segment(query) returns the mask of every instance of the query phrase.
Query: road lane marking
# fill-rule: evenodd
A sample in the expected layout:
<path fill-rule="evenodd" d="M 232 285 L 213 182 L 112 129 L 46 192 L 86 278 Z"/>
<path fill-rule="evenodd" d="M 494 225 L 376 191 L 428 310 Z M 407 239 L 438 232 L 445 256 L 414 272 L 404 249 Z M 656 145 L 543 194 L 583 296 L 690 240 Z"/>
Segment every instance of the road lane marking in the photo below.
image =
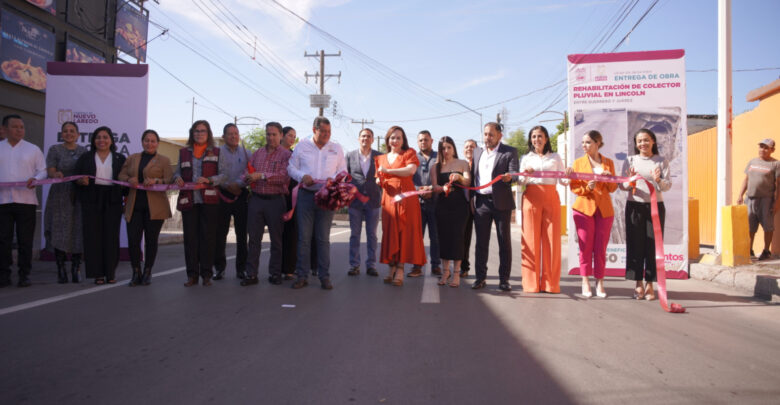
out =
<path fill-rule="evenodd" d="M 430 265 L 427 265 L 428 269 L 423 276 L 424 278 L 424 282 L 421 299 L 421 303 L 436 304 L 440 303 L 439 287 L 437 283 L 437 278 L 432 276 L 430 268 Z"/>
<path fill-rule="evenodd" d="M 64 294 L 52 297 L 37 300 L 26 303 L 0 309 L 0 316 L 38 307 L 49 304 L 85 295 L 103 291 L 114 288 L 127 285 L 130 279 L 119 280 L 114 284 L 106 284 Z M 180 272 L 185 270 L 187 266 L 183 266 L 163 271 L 154 273 L 154 277 L 160 277 Z M 351 230 L 345 230 L 333 233 L 329 236 L 334 236 L 349 232 Z M 226 261 L 235 259 L 235 255 L 226 257 Z M 267 248 L 260 251 L 267 252 L 271 249 Z"/>

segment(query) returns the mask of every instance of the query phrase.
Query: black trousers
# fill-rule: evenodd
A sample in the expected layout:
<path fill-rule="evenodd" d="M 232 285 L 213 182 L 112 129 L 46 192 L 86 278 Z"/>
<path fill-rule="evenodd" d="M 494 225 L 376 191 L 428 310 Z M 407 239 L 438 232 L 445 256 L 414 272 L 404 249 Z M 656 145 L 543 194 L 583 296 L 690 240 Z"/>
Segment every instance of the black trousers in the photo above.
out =
<path fill-rule="evenodd" d="M 83 236 L 85 269 L 86 277 L 91 278 L 105 278 L 109 280 L 115 279 L 115 273 L 119 259 L 121 218 L 122 214 L 122 203 L 110 203 L 111 187 L 98 186 L 98 203 L 82 203 Z"/>
<path fill-rule="evenodd" d="M 631 201 L 627 201 L 625 214 L 626 232 L 626 272 L 625 279 L 630 280 L 644 280 L 649 282 L 656 281 L 655 243 L 651 213 L 651 204 Z M 661 225 L 662 235 L 665 221 L 665 208 L 663 202 L 658 202 L 659 219 Z"/>
<path fill-rule="evenodd" d="M 474 225 L 476 235 L 475 258 L 475 267 L 477 280 L 484 280 L 487 275 L 487 263 L 488 259 L 491 229 L 495 222 L 499 248 L 499 276 L 500 282 L 508 282 L 511 272 L 512 257 L 511 234 L 511 210 L 496 210 L 493 203 L 492 197 L 487 197 L 477 194 L 475 206 Z"/>
<path fill-rule="evenodd" d="M 219 221 L 217 233 L 216 246 L 214 261 L 214 268 L 218 271 L 225 271 L 227 263 L 225 250 L 227 237 L 230 229 L 231 216 L 234 224 L 234 233 L 236 237 L 236 255 L 235 264 L 236 272 L 239 273 L 246 271 L 247 253 L 247 233 L 248 192 L 245 188 L 234 202 L 226 202 L 220 199 L 219 210 Z"/>
<path fill-rule="evenodd" d="M 216 232 L 219 215 L 219 204 L 194 204 L 190 210 L 182 212 L 183 232 L 186 272 L 189 278 L 198 278 L 199 274 L 202 278 L 210 278 L 212 273 L 212 267 L 214 263 L 214 256 L 216 241 Z"/>
<path fill-rule="evenodd" d="M 128 245 L 131 264 L 133 268 L 141 268 L 141 243 L 142 237 L 145 241 L 145 259 L 144 268 L 151 269 L 154 265 L 157 253 L 159 236 L 164 220 L 151 220 L 148 209 L 140 211 L 134 211 L 127 226 Z"/>
<path fill-rule="evenodd" d="M 467 213 L 464 243 L 465 244 L 464 255 L 460 268 L 461 271 L 470 271 L 469 253 L 471 244 L 473 229 L 474 218 L 470 208 Z"/>
<path fill-rule="evenodd" d="M 29 275 L 31 268 L 33 241 L 36 223 L 36 205 L 28 204 L 11 203 L 0 205 L 0 280 L 10 280 L 10 268 L 13 262 L 12 257 L 12 247 L 14 231 L 16 232 L 18 247 L 18 271 L 20 275 Z"/>

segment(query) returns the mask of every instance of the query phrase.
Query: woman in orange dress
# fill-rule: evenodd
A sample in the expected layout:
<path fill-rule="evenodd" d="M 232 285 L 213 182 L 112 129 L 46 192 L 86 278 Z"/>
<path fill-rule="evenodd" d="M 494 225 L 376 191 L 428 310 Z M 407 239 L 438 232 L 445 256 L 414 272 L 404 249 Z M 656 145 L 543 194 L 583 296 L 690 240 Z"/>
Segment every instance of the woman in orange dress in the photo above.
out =
<path fill-rule="evenodd" d="M 404 263 L 422 266 L 426 263 L 426 255 L 422 238 L 421 209 L 418 197 L 403 198 L 400 202 L 395 202 L 395 196 L 403 192 L 414 191 L 415 187 L 412 178 L 419 164 L 415 150 L 409 147 L 404 130 L 398 126 L 393 126 L 387 132 L 385 140 L 388 153 L 375 158 L 377 182 L 384 191 L 381 202 L 382 216 L 382 237 L 380 261 L 389 265 L 389 275 L 384 279 L 385 283 L 391 283 L 395 286 L 403 285 Z"/>

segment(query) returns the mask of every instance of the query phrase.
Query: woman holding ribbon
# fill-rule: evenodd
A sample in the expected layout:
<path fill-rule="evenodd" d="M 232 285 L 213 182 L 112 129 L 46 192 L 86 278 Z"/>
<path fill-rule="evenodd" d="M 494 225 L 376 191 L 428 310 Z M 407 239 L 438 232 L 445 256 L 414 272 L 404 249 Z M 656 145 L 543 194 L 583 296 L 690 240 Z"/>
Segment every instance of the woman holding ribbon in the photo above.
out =
<path fill-rule="evenodd" d="M 395 197 L 404 192 L 414 191 L 415 187 L 412 178 L 419 164 L 415 150 L 409 147 L 407 138 L 403 129 L 398 126 L 393 126 L 387 132 L 385 140 L 388 153 L 376 157 L 375 161 L 377 177 L 377 182 L 383 190 L 381 203 L 382 213 L 382 237 L 380 261 L 389 265 L 389 275 L 383 281 L 396 286 L 403 286 L 404 271 L 403 264 L 408 263 L 421 266 L 426 263 L 426 255 L 422 238 L 421 210 L 418 198 L 406 198 L 396 201 Z"/>
<path fill-rule="evenodd" d="M 133 272 L 129 286 L 146 285 L 151 284 L 151 272 L 156 258 L 158 243 L 158 238 L 165 219 L 172 217 L 170 206 L 165 191 L 155 191 L 130 188 L 125 208 L 125 218 L 127 222 L 128 245 L 132 270 Z M 157 153 L 159 141 L 159 136 L 156 131 L 149 129 L 143 132 L 141 139 L 143 152 L 130 155 L 118 176 L 119 180 L 127 182 L 134 187 L 141 185 L 150 187 L 154 185 L 170 183 L 173 177 L 169 158 Z M 145 239 L 145 260 L 141 274 L 141 239 Z"/>
<path fill-rule="evenodd" d="M 521 176 L 520 180 L 526 187 L 522 202 L 522 283 L 524 292 L 536 292 L 559 293 L 561 261 L 560 201 L 556 188 L 556 182 L 568 186 L 568 180 L 562 179 L 529 177 Z M 565 172 L 561 157 L 552 151 L 548 131 L 544 126 L 536 126 L 531 129 L 528 139 L 529 151 L 521 162 L 519 170 L 530 175 L 537 171 L 554 171 Z"/>
<path fill-rule="evenodd" d="M 220 149 L 214 145 L 213 134 L 208 121 L 198 120 L 193 123 L 189 131 L 187 146 L 179 150 L 179 163 L 173 180 L 180 188 L 187 183 L 194 183 L 198 185 L 197 189 L 180 190 L 176 207 L 182 214 L 185 261 L 188 279 L 184 287 L 196 286 L 201 276 L 203 286 L 211 285 L 212 268 L 215 254 L 216 238 L 216 226 L 219 214 L 219 198 L 216 187 L 222 180 L 218 167 Z"/>
<path fill-rule="evenodd" d="M 607 296 L 603 283 L 606 263 L 606 251 L 610 236 L 611 228 L 614 217 L 614 212 L 610 194 L 617 189 L 617 183 L 600 182 L 593 180 L 571 180 L 571 190 L 577 197 L 572 207 L 579 247 L 579 265 L 582 278 L 582 295 L 588 298 L 592 296 L 589 280 L 589 276 L 593 275 L 596 279 L 596 296 L 603 298 Z M 603 138 L 599 131 L 592 130 L 583 135 L 582 146 L 585 155 L 574 161 L 572 169 L 575 172 L 602 175 L 614 175 L 615 171 L 613 161 L 599 154 L 599 150 L 603 145 Z"/>
<path fill-rule="evenodd" d="M 81 213 L 81 207 L 75 195 L 75 187 L 72 182 L 53 183 L 49 190 L 44 216 L 44 234 L 48 251 L 54 250 L 59 283 L 68 283 L 68 276 L 66 267 L 67 253 L 71 254 L 71 280 L 74 284 L 79 282 L 79 270 L 83 248 Z M 69 121 L 62 124 L 61 131 L 62 144 L 57 144 L 50 147 L 46 156 L 46 162 L 48 177 L 60 179 L 74 175 L 76 163 L 80 156 L 87 152 L 86 147 L 76 144 L 79 137 L 79 130 L 76 123 Z"/>
<path fill-rule="evenodd" d="M 636 182 L 620 184 L 621 189 L 629 190 L 625 210 L 626 232 L 626 279 L 637 281 L 633 298 L 651 300 L 655 299 L 653 283 L 656 279 L 656 253 L 651 211 L 651 192 L 646 182 L 641 180 Z M 651 183 L 655 190 L 659 218 L 662 232 L 664 226 L 665 210 L 661 193 L 669 190 L 672 185 L 668 161 L 659 154 L 655 133 L 648 129 L 641 129 L 634 135 L 634 155 L 628 157 L 623 169 L 623 176 L 639 175 Z"/>
<path fill-rule="evenodd" d="M 116 282 L 115 274 L 119 259 L 120 237 L 120 228 L 123 198 L 127 189 L 112 182 L 118 180 L 118 175 L 125 161 L 125 156 L 117 152 L 112 132 L 109 127 L 101 126 L 92 133 L 90 140 L 90 151 L 81 155 L 76 164 L 75 174 L 85 176 L 77 181 L 79 196 L 82 212 L 84 253 L 86 277 L 95 279 L 95 284 L 101 285 L 106 283 L 112 284 Z"/>
<path fill-rule="evenodd" d="M 452 271 L 452 281 L 447 285 L 458 288 L 460 280 L 460 264 L 464 257 L 465 244 L 464 244 L 466 224 L 470 210 L 466 190 L 457 187 L 455 183 L 465 186 L 469 186 L 471 182 L 469 165 L 467 161 L 458 159 L 457 151 L 453 139 L 445 135 L 439 140 L 437 161 L 431 174 L 431 181 L 434 192 L 440 194 L 437 200 L 435 210 L 439 240 L 439 250 L 443 272 L 437 285 L 446 285 L 450 275 L 450 260 L 453 264 Z"/>

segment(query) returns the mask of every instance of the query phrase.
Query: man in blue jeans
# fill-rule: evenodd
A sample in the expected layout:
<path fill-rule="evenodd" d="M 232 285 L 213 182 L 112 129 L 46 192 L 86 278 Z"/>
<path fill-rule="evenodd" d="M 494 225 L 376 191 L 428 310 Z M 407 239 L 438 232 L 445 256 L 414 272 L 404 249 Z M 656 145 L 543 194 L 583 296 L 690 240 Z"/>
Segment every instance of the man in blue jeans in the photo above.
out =
<path fill-rule="evenodd" d="M 428 190 L 429 192 L 421 195 L 420 200 L 422 219 L 422 228 L 423 234 L 419 237 L 424 237 L 426 227 L 428 228 L 430 261 L 433 275 L 441 275 L 438 237 L 435 213 L 436 197 L 430 190 L 432 189 L 431 172 L 435 164 L 437 154 L 432 148 L 433 141 L 430 132 L 426 130 L 421 130 L 418 135 L 418 146 L 419 150 L 417 155 L 420 163 L 413 178 L 414 185 L 419 190 Z M 421 266 L 415 265 L 410 273 L 408 273 L 408 277 L 418 277 L 423 274 Z"/>
<path fill-rule="evenodd" d="M 331 127 L 329 120 L 324 117 L 316 117 L 313 124 L 313 136 L 300 141 L 295 148 L 289 161 L 288 170 L 290 177 L 299 182 L 296 211 L 298 224 L 298 248 L 296 269 L 297 279 L 291 288 L 299 289 L 308 285 L 308 277 L 312 238 L 314 234 L 317 256 L 317 273 L 323 290 L 332 290 L 333 286 L 329 278 L 330 252 L 330 233 L 334 212 L 317 206 L 314 202 L 314 194 L 322 187 L 327 179 L 335 178 L 338 173 L 346 170 L 346 164 L 342 147 L 338 143 L 330 141 Z"/>
<path fill-rule="evenodd" d="M 366 234 L 366 273 L 371 276 L 377 276 L 376 265 L 377 229 L 380 214 L 381 190 L 376 182 L 374 158 L 381 153 L 371 148 L 374 140 L 374 135 L 372 129 L 366 128 L 360 131 L 358 140 L 360 147 L 356 150 L 350 151 L 346 156 L 347 171 L 352 178 L 351 183 L 355 185 L 360 193 L 370 198 L 365 204 L 357 199 L 353 200 L 348 210 L 351 232 L 349 243 L 349 257 L 350 269 L 347 274 L 353 277 L 360 274 L 360 242 L 363 223 L 365 220 Z"/>

